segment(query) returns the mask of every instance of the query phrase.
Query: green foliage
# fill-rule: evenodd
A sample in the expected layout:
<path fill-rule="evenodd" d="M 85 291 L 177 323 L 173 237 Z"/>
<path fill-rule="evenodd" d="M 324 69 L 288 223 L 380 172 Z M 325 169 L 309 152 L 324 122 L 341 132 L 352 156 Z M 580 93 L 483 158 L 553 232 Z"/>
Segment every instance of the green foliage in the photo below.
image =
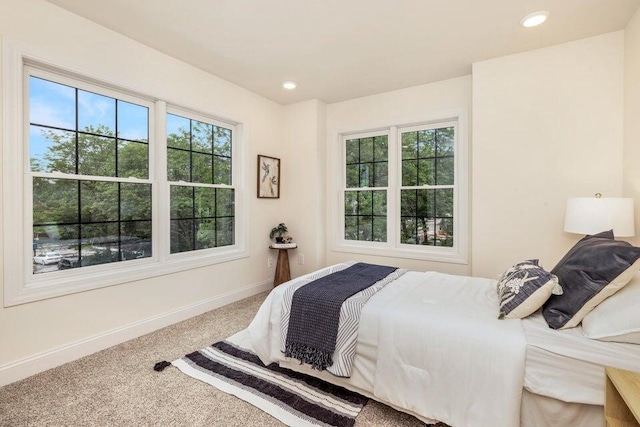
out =
<path fill-rule="evenodd" d="M 169 181 L 181 181 L 214 184 L 224 184 L 231 185 L 231 130 L 193 120 L 179 118 L 184 120 L 184 126 L 179 127 L 177 132 L 167 134 L 167 172 Z"/>

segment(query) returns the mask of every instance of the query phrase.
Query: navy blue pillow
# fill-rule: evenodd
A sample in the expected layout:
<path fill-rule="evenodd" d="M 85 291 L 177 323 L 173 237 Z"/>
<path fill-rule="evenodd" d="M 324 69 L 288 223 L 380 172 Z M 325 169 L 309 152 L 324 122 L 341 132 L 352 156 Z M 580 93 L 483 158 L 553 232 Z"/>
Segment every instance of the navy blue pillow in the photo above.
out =
<path fill-rule="evenodd" d="M 614 240 L 612 230 L 598 234 L 584 237 L 564 256 L 550 273 L 556 275 L 563 290 L 563 295 L 552 295 L 543 307 L 543 315 L 549 326 L 554 329 L 563 329 L 577 326 L 586 315 L 600 303 L 626 285 L 640 268 L 640 249 L 626 242 Z"/>

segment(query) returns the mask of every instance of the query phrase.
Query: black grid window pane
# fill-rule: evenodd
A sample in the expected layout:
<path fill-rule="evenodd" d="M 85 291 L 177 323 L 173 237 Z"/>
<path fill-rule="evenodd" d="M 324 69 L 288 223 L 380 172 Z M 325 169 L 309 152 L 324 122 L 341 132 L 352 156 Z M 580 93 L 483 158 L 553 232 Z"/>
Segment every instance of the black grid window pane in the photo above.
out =
<path fill-rule="evenodd" d="M 356 188 L 360 186 L 360 169 L 359 164 L 347 164 L 346 167 L 346 188 Z"/>
<path fill-rule="evenodd" d="M 386 187 L 388 184 L 388 162 L 377 162 L 373 163 L 374 167 L 374 174 L 377 186 L 382 187 Z"/>
<path fill-rule="evenodd" d="M 58 172 L 96 176 L 148 178 L 148 141 L 149 117 L 148 108 L 143 106 L 31 76 L 29 80 L 29 106 L 30 134 L 29 138 L 30 166 L 32 171 L 47 172 Z M 135 141 L 145 147 L 126 151 L 127 142 Z M 121 154 L 124 166 L 120 168 Z M 56 111 L 48 115 L 47 111 Z"/>
<path fill-rule="evenodd" d="M 430 130 L 418 131 L 416 136 L 418 143 L 418 150 L 419 158 L 428 158 L 435 157 L 436 149 L 435 129 L 431 129 Z"/>
<path fill-rule="evenodd" d="M 53 271 L 122 261 L 151 256 L 151 184 L 110 182 L 87 179 L 82 180 L 33 177 L 33 273 L 39 274 Z M 144 106 L 32 76 L 29 79 L 30 170 L 47 173 L 58 172 L 91 176 L 148 178 L 149 109 Z M 144 248 L 144 254 L 138 250 L 134 248 Z M 53 110 L 56 114 L 45 114 Z"/>
<path fill-rule="evenodd" d="M 30 148 L 30 170 L 40 172 L 58 172 L 74 174 L 76 171 L 76 133 L 71 131 L 67 131 L 40 126 L 31 125 L 30 128 L 29 144 Z"/>
<path fill-rule="evenodd" d="M 221 188 L 176 186 L 170 186 L 171 235 L 171 253 L 177 253 L 217 247 L 233 245 L 235 240 L 234 220 L 235 215 L 234 189 Z"/>
<path fill-rule="evenodd" d="M 443 128 L 437 129 L 436 133 L 436 137 L 437 145 L 436 143 L 438 157 L 453 156 L 454 154 L 454 127 L 449 127 L 447 128 Z"/>
<path fill-rule="evenodd" d="M 376 161 L 388 161 L 388 136 L 378 136 L 374 138 L 375 157 Z"/>
<path fill-rule="evenodd" d="M 345 224 L 344 235 L 346 240 L 357 240 L 387 242 L 387 232 L 386 228 L 387 220 L 387 190 L 376 190 L 374 191 L 345 191 Z"/>
<path fill-rule="evenodd" d="M 235 217 L 224 217 L 222 218 L 216 218 L 216 246 L 226 246 L 234 244 L 234 227 Z"/>
<path fill-rule="evenodd" d="M 373 163 L 359 163 L 359 187 L 373 187 L 375 182 Z"/>
<path fill-rule="evenodd" d="M 417 151 L 418 147 L 417 134 L 416 132 L 409 132 L 407 133 L 403 133 L 401 137 L 402 151 L 402 160 L 409 159 L 417 159 Z"/>
<path fill-rule="evenodd" d="M 120 223 L 120 233 L 122 237 L 120 252 L 121 260 L 127 260 L 151 257 L 151 240 L 152 234 L 151 225 L 151 221 L 127 221 Z"/>
<path fill-rule="evenodd" d="M 84 175 L 88 175 L 116 177 L 116 142 L 115 138 L 105 137 L 82 133 L 78 133 L 78 173 Z"/>
<path fill-rule="evenodd" d="M 372 240 L 379 242 L 387 242 L 387 220 L 386 216 L 373 216 L 373 225 L 372 229 L 373 231 Z"/>
<path fill-rule="evenodd" d="M 149 109 L 146 107 L 119 100 L 117 102 L 117 137 L 121 139 L 146 143 L 149 141 L 149 131 L 148 127 L 149 119 Z"/>
<path fill-rule="evenodd" d="M 150 220 L 152 216 L 151 195 L 151 185 L 126 183 L 120 183 L 120 196 L 121 200 L 120 207 L 120 221 L 143 220 Z"/>
<path fill-rule="evenodd" d="M 213 149 L 213 136 L 212 125 L 198 121 L 192 120 L 191 124 L 192 128 L 192 151 L 199 152 L 211 154 Z"/>
<path fill-rule="evenodd" d="M 444 127 L 442 128 L 403 132 L 401 136 L 402 150 L 402 187 L 443 186 L 451 186 L 455 184 L 455 127 Z M 400 197 L 400 242 L 406 244 L 441 246 L 453 246 L 453 233 L 454 211 L 453 188 L 435 188 L 431 189 L 417 188 L 403 188 Z"/>
<path fill-rule="evenodd" d="M 430 158 L 428 159 L 420 159 L 416 162 L 418 167 L 416 172 L 418 177 L 417 184 L 418 186 L 427 185 L 435 185 L 435 159 Z"/>
<path fill-rule="evenodd" d="M 234 217 L 235 192 L 233 189 L 216 189 L 216 217 Z"/>
<path fill-rule="evenodd" d="M 114 182 L 80 181 L 80 223 L 117 222 L 119 217 L 119 183 Z"/>
<path fill-rule="evenodd" d="M 363 163 L 366 162 L 374 162 L 374 149 L 373 138 L 361 138 L 360 141 L 360 153 L 359 162 Z"/>
<path fill-rule="evenodd" d="M 194 187 L 172 186 L 170 188 L 170 210 L 171 220 L 175 219 L 194 218 L 194 200 L 193 193 Z"/>
<path fill-rule="evenodd" d="M 172 114 L 167 114 L 167 173 L 169 181 L 180 181 L 209 184 L 219 184 L 232 185 L 232 131 L 222 127 Z"/>
<path fill-rule="evenodd" d="M 212 248 L 216 246 L 216 241 L 215 219 L 199 219 L 195 221 L 195 227 L 196 239 L 195 250 L 202 249 Z"/>
<path fill-rule="evenodd" d="M 344 234 L 345 240 L 358 240 L 357 225 L 357 217 L 353 216 L 345 216 L 345 232 Z"/>
<path fill-rule="evenodd" d="M 232 135 L 232 130 L 217 126 L 213 126 L 213 133 L 214 143 L 213 152 L 215 156 L 231 157 L 232 151 L 231 143 Z"/>
<path fill-rule="evenodd" d="M 202 183 L 213 183 L 213 160 L 212 156 L 205 154 L 196 152 L 192 152 L 192 181 Z"/>
<path fill-rule="evenodd" d="M 148 144 L 144 143 L 122 140 L 118 140 L 118 169 L 117 173 L 119 177 L 144 179 L 148 178 L 149 170 L 148 166 L 149 162 Z"/>
<path fill-rule="evenodd" d="M 231 158 L 215 155 L 213 158 L 213 183 L 217 184 L 221 184 L 232 185 L 232 175 Z"/>
<path fill-rule="evenodd" d="M 438 172 L 436 185 L 454 185 L 454 157 L 444 157 L 436 159 L 436 168 Z"/>
<path fill-rule="evenodd" d="M 454 204 L 453 195 L 453 189 L 408 189 L 401 191 L 401 222 L 400 227 L 401 243 L 409 244 L 453 247 L 453 208 Z"/>
<path fill-rule="evenodd" d="M 166 124 L 167 128 L 167 146 L 172 148 L 188 150 L 190 149 L 190 131 L 191 133 L 190 124 L 190 120 L 186 118 L 171 114 L 167 114 Z"/>
<path fill-rule="evenodd" d="M 171 240 L 170 245 L 171 249 L 171 253 L 179 253 L 193 250 L 194 244 L 194 228 L 195 220 L 191 219 L 186 220 L 171 220 L 171 225 L 170 234 Z"/>
<path fill-rule="evenodd" d="M 359 163 L 359 139 L 346 140 L 346 161 L 347 165 Z"/>
<path fill-rule="evenodd" d="M 34 178 L 33 206 L 34 218 L 33 231 L 34 275 L 59 270 L 97 265 L 151 256 L 151 184 L 127 183 L 63 179 Z M 57 254 L 55 257 L 46 254 Z"/>
<path fill-rule="evenodd" d="M 116 100 L 113 98 L 82 90 L 78 90 L 77 96 L 78 100 L 77 107 L 78 114 L 77 118 L 78 122 L 78 130 L 84 130 L 89 133 L 106 136 L 115 137 L 116 133 Z"/>
<path fill-rule="evenodd" d="M 402 186 L 406 186 L 441 185 L 454 185 L 454 127 L 405 132 L 401 134 L 402 148 Z"/>
<path fill-rule="evenodd" d="M 345 142 L 345 183 L 347 188 L 384 187 L 388 186 L 388 138 L 385 134 L 380 136 L 350 139 Z M 377 190 L 373 191 L 345 191 L 345 226 L 344 235 L 346 240 L 378 241 L 383 242 L 387 241 L 386 224 L 386 217 L 387 211 L 386 200 L 387 194 L 386 190 Z"/>
<path fill-rule="evenodd" d="M 346 174 L 345 178 L 346 188 L 381 187 L 386 187 L 388 184 L 388 138 L 385 134 L 380 136 L 354 139 L 350 139 L 345 142 L 345 168 Z"/>
<path fill-rule="evenodd" d="M 77 201 L 79 200 L 78 181 L 74 180 L 34 178 L 33 183 L 33 224 L 49 224 L 53 225 L 64 224 L 79 224 L 79 213 Z"/>
<path fill-rule="evenodd" d="M 167 160 L 168 170 L 167 172 L 168 180 L 173 181 L 183 181 L 187 182 L 190 181 L 191 170 L 190 161 L 190 153 L 186 151 L 169 148 L 167 150 Z"/>
<path fill-rule="evenodd" d="M 413 186 L 417 185 L 418 179 L 418 161 L 415 159 L 409 159 L 405 160 L 402 160 L 402 186 Z"/>
<path fill-rule="evenodd" d="M 435 209 L 437 217 L 442 217 L 453 218 L 453 189 L 435 189 L 435 203 L 436 207 Z"/>

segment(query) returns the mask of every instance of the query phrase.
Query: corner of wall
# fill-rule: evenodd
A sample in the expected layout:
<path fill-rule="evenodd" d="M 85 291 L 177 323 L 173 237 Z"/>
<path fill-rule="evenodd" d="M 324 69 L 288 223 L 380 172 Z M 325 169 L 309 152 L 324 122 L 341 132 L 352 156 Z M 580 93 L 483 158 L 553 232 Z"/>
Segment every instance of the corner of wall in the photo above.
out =
<path fill-rule="evenodd" d="M 623 192 L 626 197 L 633 197 L 635 204 L 636 219 L 640 213 L 640 166 L 637 161 L 640 156 L 640 123 L 638 119 L 640 115 L 640 7 L 627 24 L 624 33 L 624 128 L 623 163 Z M 636 245 L 640 245 L 640 237 L 635 237 L 629 241 Z M 636 220 L 636 235 L 640 234 L 640 221 Z"/>

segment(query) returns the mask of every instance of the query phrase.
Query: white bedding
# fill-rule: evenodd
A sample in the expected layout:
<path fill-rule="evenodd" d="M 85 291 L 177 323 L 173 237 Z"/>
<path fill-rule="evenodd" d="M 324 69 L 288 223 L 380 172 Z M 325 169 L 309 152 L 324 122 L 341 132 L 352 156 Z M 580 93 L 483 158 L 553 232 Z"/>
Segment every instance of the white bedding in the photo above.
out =
<path fill-rule="evenodd" d="M 585 338 L 581 326 L 565 330 L 554 330 L 549 328 L 541 314 L 537 313 L 522 321 L 528 344 L 526 359 L 525 388 L 531 392 L 555 398 L 563 401 L 599 405 L 604 405 L 604 366 L 611 366 L 640 372 L 640 345 L 606 342 Z"/>
<path fill-rule="evenodd" d="M 526 343 L 520 320 L 497 320 L 498 298 L 493 280 L 432 273 L 409 272 L 373 296 L 362 311 L 353 373 L 350 379 L 328 378 L 329 374 L 315 371 L 311 373 L 352 389 L 361 390 L 379 400 L 420 416 L 424 420 L 435 419 L 454 426 L 517 426 L 520 420 L 520 404 L 523 386 Z M 279 350 L 280 314 L 280 301 L 287 287 L 305 276 L 276 288 L 266 299 L 248 330 L 252 347 L 265 363 L 276 361 L 285 366 L 300 369 L 297 361 L 287 361 Z"/>

